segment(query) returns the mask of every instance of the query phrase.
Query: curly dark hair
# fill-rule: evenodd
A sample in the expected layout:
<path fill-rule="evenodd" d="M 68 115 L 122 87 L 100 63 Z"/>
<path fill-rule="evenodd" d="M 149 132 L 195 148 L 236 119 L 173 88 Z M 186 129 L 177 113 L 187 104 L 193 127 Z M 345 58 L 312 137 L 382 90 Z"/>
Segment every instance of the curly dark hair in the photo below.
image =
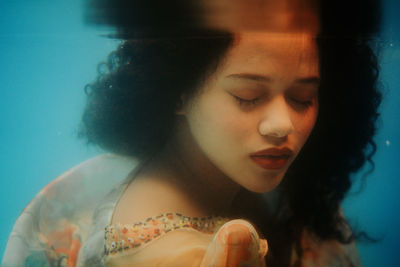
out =
<path fill-rule="evenodd" d="M 372 157 L 377 149 L 372 137 L 375 133 L 381 95 L 378 89 L 378 63 L 376 54 L 371 47 L 371 38 L 379 31 L 380 3 L 374 0 L 354 1 L 344 7 L 332 0 L 320 0 L 321 31 L 317 39 L 319 52 L 321 81 L 319 97 L 320 108 L 316 124 L 306 144 L 287 172 L 279 188 L 280 198 L 277 214 L 265 216 L 260 214 L 253 215 L 253 220 L 268 239 L 272 257 L 267 257 L 268 266 L 289 266 L 291 247 L 298 248 L 302 230 L 306 229 L 324 240 L 334 239 L 344 243 L 354 240 L 354 235 L 348 235 L 344 229 L 348 226 L 340 212 L 339 206 L 352 184 L 350 175 L 358 171 L 368 161 L 373 166 Z M 121 46 L 109 55 L 107 62 L 100 64 L 100 68 L 106 67 L 108 72 L 100 74 L 97 80 L 85 88 L 87 95 L 87 104 L 82 117 L 79 136 L 86 138 L 88 143 L 98 145 L 106 150 L 146 160 L 159 151 L 169 138 L 174 118 L 174 112 L 183 92 L 190 95 L 195 93 L 197 88 L 218 65 L 234 41 L 232 33 L 199 29 L 191 30 L 188 38 L 186 28 L 172 38 L 167 38 L 164 29 L 158 36 L 153 32 L 140 38 L 131 35 L 133 27 L 121 19 L 116 23 L 117 17 L 114 13 L 106 22 L 116 25 L 118 30 L 117 36 L 125 40 Z M 357 21 L 353 18 L 357 12 Z"/>

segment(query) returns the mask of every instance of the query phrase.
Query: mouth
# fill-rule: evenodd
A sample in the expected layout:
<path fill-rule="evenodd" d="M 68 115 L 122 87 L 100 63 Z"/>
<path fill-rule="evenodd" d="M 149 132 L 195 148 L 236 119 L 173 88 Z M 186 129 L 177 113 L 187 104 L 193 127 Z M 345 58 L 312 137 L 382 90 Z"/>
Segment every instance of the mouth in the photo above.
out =
<path fill-rule="evenodd" d="M 250 157 L 257 165 L 265 169 L 272 170 L 276 170 L 281 169 L 286 166 L 293 152 L 292 150 L 286 147 L 284 148 L 272 148 L 264 150 L 251 154 Z"/>
<path fill-rule="evenodd" d="M 282 169 L 285 165 L 286 166 L 288 161 L 290 157 L 289 155 L 275 156 L 271 156 L 264 155 L 260 156 L 251 156 L 250 158 L 259 166 L 265 169 L 274 170 Z"/>

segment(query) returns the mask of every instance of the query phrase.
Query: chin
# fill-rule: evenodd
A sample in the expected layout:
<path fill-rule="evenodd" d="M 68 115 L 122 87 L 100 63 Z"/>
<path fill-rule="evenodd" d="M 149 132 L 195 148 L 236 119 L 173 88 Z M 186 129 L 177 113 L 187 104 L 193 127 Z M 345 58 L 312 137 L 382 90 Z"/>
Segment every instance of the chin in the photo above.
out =
<path fill-rule="evenodd" d="M 277 188 L 282 181 L 286 173 L 287 169 L 286 168 L 284 169 L 273 171 L 264 171 L 255 176 L 252 180 L 254 182 L 250 183 L 249 182 L 245 188 L 255 193 L 267 193 Z"/>
<path fill-rule="evenodd" d="M 242 184 L 242 188 L 243 187 L 249 191 L 256 193 L 267 193 L 273 190 L 281 183 L 283 175 L 282 176 L 271 178 L 262 178 L 262 180 L 256 181 L 253 183 Z"/>

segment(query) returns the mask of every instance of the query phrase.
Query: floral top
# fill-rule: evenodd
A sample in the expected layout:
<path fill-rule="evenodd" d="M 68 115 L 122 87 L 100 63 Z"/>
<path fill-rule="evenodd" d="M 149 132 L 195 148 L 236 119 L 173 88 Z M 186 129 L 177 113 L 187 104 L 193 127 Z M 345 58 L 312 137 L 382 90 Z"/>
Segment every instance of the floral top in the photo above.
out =
<path fill-rule="evenodd" d="M 111 224 L 112 213 L 118 200 L 126 188 L 138 165 L 136 161 L 130 158 L 109 154 L 103 154 L 80 164 L 56 179 L 48 185 L 31 201 L 18 218 L 10 235 L 1 266 L 6 267 L 26 266 L 33 267 L 66 267 L 133 266 L 201 266 L 265 266 L 264 259 L 268 249 L 267 241 L 259 237 L 257 231 L 248 221 L 240 219 L 233 220 L 220 217 L 194 218 L 177 213 L 160 214 L 131 224 Z M 303 237 L 304 249 L 302 266 L 361 266 L 355 244 L 344 246 L 336 242 L 317 243 L 309 234 Z M 293 259 L 297 258 L 294 252 Z"/>
<path fill-rule="evenodd" d="M 200 218 L 194 217 L 190 217 L 177 213 L 168 213 L 148 218 L 140 222 L 122 225 L 123 224 L 107 225 L 105 228 L 105 255 L 113 255 L 121 251 L 125 251 L 132 248 L 136 248 L 144 245 L 154 240 L 158 239 L 169 232 L 185 228 L 192 228 L 203 233 L 212 234 L 223 225 L 223 223 L 229 220 L 221 217 L 204 217 Z"/>

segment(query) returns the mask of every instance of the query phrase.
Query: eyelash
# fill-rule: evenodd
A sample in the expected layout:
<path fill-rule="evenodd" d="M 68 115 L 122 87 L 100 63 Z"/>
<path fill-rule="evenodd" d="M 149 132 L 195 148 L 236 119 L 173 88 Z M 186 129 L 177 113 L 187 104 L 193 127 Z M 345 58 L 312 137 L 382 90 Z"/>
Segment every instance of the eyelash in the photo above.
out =
<path fill-rule="evenodd" d="M 259 98 L 257 98 L 249 100 L 243 99 L 233 95 L 234 98 L 238 101 L 239 105 L 244 106 L 254 106 L 259 100 Z"/>
<path fill-rule="evenodd" d="M 253 99 L 249 100 L 243 99 L 233 95 L 233 96 L 241 106 L 253 106 L 257 104 L 260 99 L 258 98 Z M 290 98 L 290 100 L 306 108 L 310 107 L 313 103 L 312 101 L 299 101 L 293 98 Z"/>
<path fill-rule="evenodd" d="M 309 107 L 314 103 L 311 101 L 299 101 L 295 99 L 291 98 L 292 101 L 307 108 L 308 107 Z"/>

